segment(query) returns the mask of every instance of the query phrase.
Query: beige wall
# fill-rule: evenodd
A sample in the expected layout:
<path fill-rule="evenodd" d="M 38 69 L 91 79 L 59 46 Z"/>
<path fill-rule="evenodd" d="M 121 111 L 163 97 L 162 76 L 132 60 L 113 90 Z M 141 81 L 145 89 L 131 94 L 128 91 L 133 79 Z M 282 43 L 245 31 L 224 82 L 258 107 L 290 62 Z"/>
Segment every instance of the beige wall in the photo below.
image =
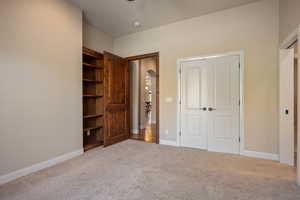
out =
<path fill-rule="evenodd" d="M 282 41 L 287 37 L 294 31 L 299 27 L 300 23 L 300 0 L 279 0 L 280 4 L 279 10 L 280 28 L 280 41 Z"/>
<path fill-rule="evenodd" d="M 112 52 L 113 50 L 113 38 L 110 36 L 100 31 L 95 27 L 91 25 L 84 21 L 83 26 L 83 45 L 88 48 L 92 49 L 99 52 L 107 51 Z"/>
<path fill-rule="evenodd" d="M 176 116 L 177 108 L 176 104 L 177 88 L 176 71 L 178 58 L 197 56 L 243 50 L 245 51 L 245 128 L 246 150 L 270 153 L 278 153 L 278 111 L 277 113 L 278 99 L 277 89 L 278 81 L 277 75 L 278 65 L 277 61 L 278 59 L 278 0 L 264 0 L 252 4 L 223 11 L 175 23 L 118 38 L 114 42 L 114 51 L 121 56 L 129 56 L 158 51 L 160 51 L 160 139 L 176 141 L 176 128 L 177 120 Z M 165 97 L 171 97 L 174 99 L 172 103 L 165 103 Z M 169 134 L 166 134 L 165 130 L 169 130 Z"/>
<path fill-rule="evenodd" d="M 0 176 L 19 169 L 59 156 L 66 153 L 82 149 L 82 112 L 81 85 L 82 15 L 80 10 L 61 0 L 3 0 L 0 7 L 0 94 Z"/>

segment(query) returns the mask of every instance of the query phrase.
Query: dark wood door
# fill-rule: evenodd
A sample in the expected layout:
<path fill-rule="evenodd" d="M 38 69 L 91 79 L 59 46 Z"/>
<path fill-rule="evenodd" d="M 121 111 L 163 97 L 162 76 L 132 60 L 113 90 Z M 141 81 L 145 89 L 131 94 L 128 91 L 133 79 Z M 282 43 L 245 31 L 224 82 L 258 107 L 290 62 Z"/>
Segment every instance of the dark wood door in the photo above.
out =
<path fill-rule="evenodd" d="M 105 82 L 105 125 L 104 142 L 104 146 L 107 146 L 125 140 L 129 138 L 129 69 L 126 60 L 120 57 L 104 51 Z"/>

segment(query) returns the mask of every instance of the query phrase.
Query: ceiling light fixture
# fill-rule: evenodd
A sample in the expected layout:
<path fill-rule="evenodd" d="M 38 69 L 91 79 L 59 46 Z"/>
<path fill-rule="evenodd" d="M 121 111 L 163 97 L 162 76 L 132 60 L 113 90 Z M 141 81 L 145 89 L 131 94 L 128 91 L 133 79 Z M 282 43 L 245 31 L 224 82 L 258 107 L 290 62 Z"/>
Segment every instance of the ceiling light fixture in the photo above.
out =
<path fill-rule="evenodd" d="M 141 25 L 142 24 L 138 21 L 134 21 L 133 24 L 135 28 L 139 28 Z"/>
<path fill-rule="evenodd" d="M 134 13 L 135 17 L 133 18 L 138 19 L 138 17 L 137 12 L 138 14 L 137 10 L 137 6 L 135 1 L 137 0 L 126 0 L 127 2 L 132 3 L 134 4 L 131 4 L 133 11 L 132 13 Z M 141 25 L 140 21 L 136 20 L 134 20 L 133 23 L 132 23 L 135 28 L 137 28 L 141 27 Z"/>

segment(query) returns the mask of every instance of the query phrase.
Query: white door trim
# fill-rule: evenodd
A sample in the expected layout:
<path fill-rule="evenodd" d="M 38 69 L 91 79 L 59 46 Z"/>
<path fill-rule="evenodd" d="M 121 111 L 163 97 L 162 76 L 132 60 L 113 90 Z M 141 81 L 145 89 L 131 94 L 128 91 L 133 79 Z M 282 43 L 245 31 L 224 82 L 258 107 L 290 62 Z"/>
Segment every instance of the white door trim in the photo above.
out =
<path fill-rule="evenodd" d="M 281 43 L 280 48 L 280 49 L 284 49 L 289 48 L 291 44 L 292 44 L 298 39 L 298 35 L 299 33 L 300 27 L 296 29 Z"/>
<path fill-rule="evenodd" d="M 279 96 L 279 106 L 278 104 L 279 118 L 279 162 L 287 164 L 294 167 L 294 138 L 295 134 L 294 127 L 294 71 L 294 49 L 281 49 L 279 53 Z M 285 113 L 287 109 L 287 113 Z"/>
<path fill-rule="evenodd" d="M 244 52 L 242 49 L 241 51 L 224 53 L 222 54 L 218 54 L 205 56 L 195 57 L 186 58 L 178 59 L 177 62 L 177 89 L 178 87 L 177 94 L 177 135 L 176 140 L 177 146 L 181 146 L 180 138 L 181 138 L 180 134 L 181 134 L 181 103 L 181 67 L 182 63 L 187 62 L 198 60 L 208 59 L 229 56 L 239 56 L 240 60 L 240 126 L 239 130 L 240 138 L 240 154 L 243 154 L 245 149 L 245 145 L 244 143 L 245 139 L 244 134 L 244 65 L 245 67 L 244 58 Z"/>
<path fill-rule="evenodd" d="M 298 26 L 294 31 L 290 33 L 290 35 L 286 37 L 284 41 L 281 43 L 280 48 L 281 49 L 285 49 L 289 47 L 294 41 L 298 40 L 298 69 L 300 65 L 299 59 L 300 57 L 300 50 L 299 52 L 300 46 L 300 26 Z M 298 142 L 297 151 L 297 182 L 299 186 L 300 184 L 300 145 L 300 128 L 298 128 L 297 133 L 297 144 Z M 299 95 L 300 89 L 300 83 L 298 80 L 298 93 Z M 297 105 L 300 105 L 300 99 L 298 94 Z M 297 109 L 298 116 L 300 115 L 300 106 L 298 106 L 298 111 Z M 297 121 L 298 126 L 300 123 L 300 117 L 298 117 Z M 298 77 L 300 77 L 300 70 L 298 70 Z M 280 147 L 280 139 L 279 141 L 279 149 Z M 279 116 L 280 118 L 280 115 Z"/>

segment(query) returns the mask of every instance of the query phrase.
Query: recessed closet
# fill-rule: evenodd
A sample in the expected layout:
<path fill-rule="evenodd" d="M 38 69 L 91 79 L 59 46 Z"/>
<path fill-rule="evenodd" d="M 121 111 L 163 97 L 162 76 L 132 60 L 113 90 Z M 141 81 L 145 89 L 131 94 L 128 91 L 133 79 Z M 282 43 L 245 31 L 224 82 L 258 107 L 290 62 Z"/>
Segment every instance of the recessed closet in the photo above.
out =
<path fill-rule="evenodd" d="M 83 99 L 83 142 L 84 150 L 86 151 L 102 145 L 107 146 L 129 138 L 129 71 L 127 61 L 126 59 L 120 57 L 107 52 L 100 53 L 87 48 L 83 48 L 83 67 L 82 71 Z"/>

